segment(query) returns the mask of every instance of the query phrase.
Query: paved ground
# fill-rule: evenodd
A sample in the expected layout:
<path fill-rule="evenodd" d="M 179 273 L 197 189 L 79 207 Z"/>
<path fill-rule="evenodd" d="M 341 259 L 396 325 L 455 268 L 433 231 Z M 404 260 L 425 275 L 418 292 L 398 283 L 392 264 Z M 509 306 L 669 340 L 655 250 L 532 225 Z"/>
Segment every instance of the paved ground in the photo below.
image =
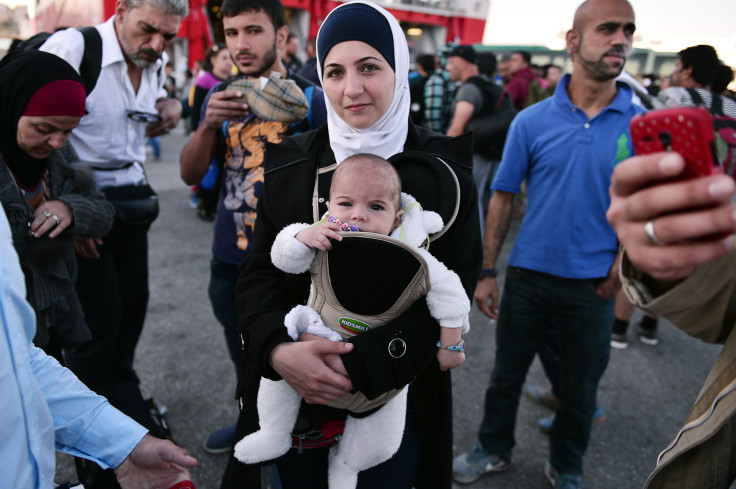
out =
<path fill-rule="evenodd" d="M 188 189 L 179 179 L 178 156 L 186 139 L 181 131 L 162 139 L 164 155 L 162 161 L 148 164 L 149 177 L 161 200 L 161 212 L 149 235 L 151 296 L 146 325 L 137 353 L 136 364 L 144 394 L 152 395 L 169 410 L 167 416 L 177 441 L 200 461 L 192 474 L 198 489 L 217 489 L 227 457 L 209 455 L 202 450 L 201 443 L 208 433 L 235 420 L 237 408 L 234 400 L 235 374 L 227 353 L 220 327 L 212 315 L 206 291 L 213 224 L 200 221 L 188 206 Z M 605 408 L 608 420 L 595 427 L 585 461 L 583 482 L 586 488 L 613 489 L 640 488 L 656 462 L 657 453 L 669 442 L 687 413 L 720 348 L 693 340 L 666 323 L 661 326 L 660 345 L 654 348 L 642 345 L 630 334 L 630 349 L 612 352 L 609 367 L 600 385 L 599 399 Z M 467 335 L 468 361 L 454 372 L 455 434 L 455 454 L 463 452 L 475 443 L 475 434 L 483 409 L 483 394 L 490 373 L 495 345 L 495 326 L 474 308 L 471 318 L 472 331 Z M 485 477 L 471 486 L 455 487 L 531 489 L 547 487 L 542 471 L 548 452 L 547 437 L 537 430 L 536 421 L 550 413 L 523 397 L 520 406 L 516 429 L 517 441 L 512 468 L 506 473 Z M 74 474 L 68 457 L 59 455 L 57 481 L 74 480 Z M 536 360 L 528 375 L 529 384 L 545 384 L 544 375 Z M 508 244 L 502 259 L 508 255 Z"/>

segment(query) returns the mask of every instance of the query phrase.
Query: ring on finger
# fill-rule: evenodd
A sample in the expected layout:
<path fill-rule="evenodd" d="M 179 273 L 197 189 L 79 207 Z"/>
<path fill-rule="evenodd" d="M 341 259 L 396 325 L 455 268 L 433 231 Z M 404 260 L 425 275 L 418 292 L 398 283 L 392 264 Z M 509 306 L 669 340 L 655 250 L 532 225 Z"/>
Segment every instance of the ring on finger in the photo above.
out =
<path fill-rule="evenodd" d="M 652 243 L 661 246 L 665 245 L 666 243 L 660 240 L 656 235 L 654 229 L 654 224 L 652 219 L 645 224 L 644 230 L 647 237 Z"/>
<path fill-rule="evenodd" d="M 59 225 L 60 221 L 60 219 L 55 215 L 51 215 L 50 217 L 55 221 L 55 225 Z"/>
<path fill-rule="evenodd" d="M 43 210 L 42 213 L 45 218 L 50 218 L 52 216 L 51 212 L 47 210 Z"/>

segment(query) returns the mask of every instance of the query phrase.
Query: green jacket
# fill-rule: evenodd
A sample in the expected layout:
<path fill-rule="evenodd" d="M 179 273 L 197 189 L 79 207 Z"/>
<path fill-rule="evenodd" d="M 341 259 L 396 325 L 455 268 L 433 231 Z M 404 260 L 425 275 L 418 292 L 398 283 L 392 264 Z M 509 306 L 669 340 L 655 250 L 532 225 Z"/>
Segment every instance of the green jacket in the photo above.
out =
<path fill-rule="evenodd" d="M 659 456 L 657 466 L 645 484 L 645 489 L 726 489 L 731 486 L 736 468 L 736 424 L 733 419 L 736 412 L 736 333 L 733 328 L 736 321 L 736 250 L 722 259 L 700 266 L 685 280 L 669 290 L 651 291 L 661 285 L 637 271 L 624 255 L 621 272 L 625 292 L 633 303 L 647 312 L 665 317 L 686 334 L 710 343 L 719 343 L 724 345 L 703 386 L 683 426 L 666 449 Z"/>

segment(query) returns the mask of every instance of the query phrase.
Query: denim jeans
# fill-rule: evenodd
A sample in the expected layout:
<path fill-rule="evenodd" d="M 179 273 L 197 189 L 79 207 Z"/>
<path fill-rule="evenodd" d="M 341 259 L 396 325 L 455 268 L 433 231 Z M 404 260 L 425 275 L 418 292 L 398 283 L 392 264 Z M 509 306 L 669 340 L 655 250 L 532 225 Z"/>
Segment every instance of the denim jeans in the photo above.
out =
<path fill-rule="evenodd" d="M 153 156 L 158 160 L 161 156 L 161 145 L 160 138 L 158 137 L 154 137 L 152 138 L 148 138 L 146 142 L 149 146 L 150 145 L 153 151 Z"/>
<path fill-rule="evenodd" d="M 560 384 L 560 363 L 558 351 L 559 349 L 559 336 L 557 318 L 552 318 L 549 322 L 545 330 L 542 344 L 537 352 L 541 364 L 550 383 L 555 396 L 559 396 Z"/>
<path fill-rule="evenodd" d="M 610 352 L 610 338 L 614 301 L 602 298 L 594 290 L 601 280 L 584 280 L 568 279 L 516 267 L 508 267 L 497 327 L 495 362 L 489 385 L 486 392 L 484 417 L 479 430 L 479 439 L 485 451 L 510 461 L 514 440 L 515 420 L 522 386 L 535 354 L 542 342 L 551 317 L 556 317 L 559 331 L 560 381 L 559 405 L 550 436 L 550 463 L 561 473 L 582 474 L 582 458 L 589 441 L 592 417 L 595 409 L 597 385 L 606 368 Z"/>
<path fill-rule="evenodd" d="M 210 264 L 210 280 L 208 288 L 208 292 L 213 312 L 216 318 L 222 326 L 229 354 L 237 373 L 243 356 L 238 326 L 238 315 L 235 297 L 236 285 L 238 277 L 238 265 L 227 263 L 213 257 Z"/>

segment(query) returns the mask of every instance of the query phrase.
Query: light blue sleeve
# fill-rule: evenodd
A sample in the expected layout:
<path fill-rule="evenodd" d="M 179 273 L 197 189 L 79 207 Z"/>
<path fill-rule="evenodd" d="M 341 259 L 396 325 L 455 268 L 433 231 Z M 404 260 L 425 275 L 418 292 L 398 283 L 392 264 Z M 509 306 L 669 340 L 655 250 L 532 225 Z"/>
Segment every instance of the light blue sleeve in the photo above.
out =
<path fill-rule="evenodd" d="M 17 467 L 16 473 L 22 478 L 29 474 L 32 466 L 36 466 L 36 476 L 44 486 L 49 474 L 53 475 L 54 463 L 53 448 L 90 459 L 105 467 L 117 467 L 146 434 L 146 429 L 111 406 L 107 400 L 91 391 L 70 371 L 32 344 L 36 323 L 35 314 L 26 300 L 25 283 L 17 255 L 11 241 L 11 234 L 6 216 L 0 206 L 0 273 L 4 278 L 0 285 L 0 329 L 2 333 L 0 347 L 3 357 L 0 363 L 0 405 L 3 416 L 0 432 L 11 437 L 5 439 L 15 440 L 15 446 L 0 443 L 0 455 L 6 450 L 21 452 L 13 458 L 23 467 Z"/>
<path fill-rule="evenodd" d="M 5 213 L 0 205 L 0 283 L 0 414 L 0 432 L 3 436 L 0 442 L 0 459 L 5 467 L 0 472 L 0 487 L 19 487 L 36 489 L 54 487 L 53 480 L 55 466 L 54 447 L 64 451 L 90 459 L 106 467 L 116 467 L 122 462 L 146 433 L 145 429 L 115 409 L 103 398 L 90 391 L 72 373 L 32 344 L 36 323 L 34 312 L 26 299 L 25 283 L 17 255 L 12 243 L 11 233 Z"/>
<path fill-rule="evenodd" d="M 53 358 L 48 356 L 41 350 L 31 344 L 30 349 L 31 368 L 47 403 L 54 423 L 56 450 L 92 460 L 105 468 L 118 466 L 128 455 L 146 434 L 147 430 L 109 404 L 107 400 L 91 391 L 70 371 L 62 366 Z"/>

